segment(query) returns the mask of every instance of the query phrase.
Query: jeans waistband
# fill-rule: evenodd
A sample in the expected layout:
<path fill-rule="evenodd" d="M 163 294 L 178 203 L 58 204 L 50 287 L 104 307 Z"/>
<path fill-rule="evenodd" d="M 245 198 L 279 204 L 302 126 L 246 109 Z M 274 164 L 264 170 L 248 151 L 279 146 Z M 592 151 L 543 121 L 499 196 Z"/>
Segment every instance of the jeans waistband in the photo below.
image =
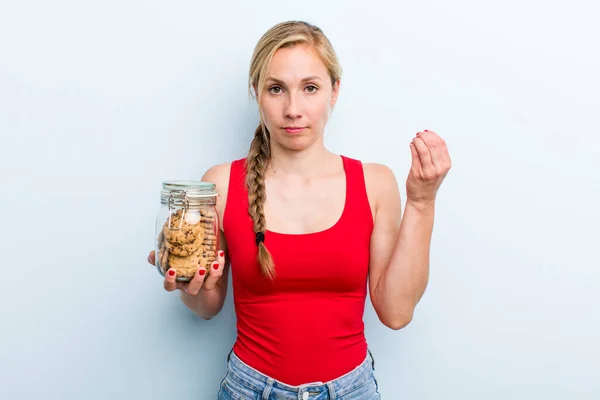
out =
<path fill-rule="evenodd" d="M 309 392 L 315 394 L 328 391 L 330 399 L 334 399 L 359 386 L 372 378 L 374 366 L 374 360 L 370 351 L 368 353 L 363 362 L 353 370 L 340 377 L 327 382 L 312 382 L 297 386 L 289 385 L 268 376 L 258 371 L 244 363 L 232 350 L 228 357 L 228 371 L 254 390 L 263 393 L 263 398 L 267 398 L 272 390 L 275 389 L 291 393 L 303 394 L 305 392 Z"/>

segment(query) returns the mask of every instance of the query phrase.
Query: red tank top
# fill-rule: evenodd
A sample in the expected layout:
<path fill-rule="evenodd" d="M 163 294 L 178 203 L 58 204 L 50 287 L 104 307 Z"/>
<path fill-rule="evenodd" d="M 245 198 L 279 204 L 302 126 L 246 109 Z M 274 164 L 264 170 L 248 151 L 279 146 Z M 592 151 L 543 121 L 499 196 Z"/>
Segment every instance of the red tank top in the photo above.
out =
<path fill-rule="evenodd" d="M 231 262 L 234 303 L 237 319 L 237 338 L 234 348 L 236 355 L 249 366 L 275 379 L 293 386 L 311 382 L 326 382 L 350 372 L 364 360 L 367 350 L 363 319 L 368 277 L 370 239 L 373 227 L 373 219 L 367 196 L 362 162 L 342 156 L 346 179 L 346 199 L 342 216 L 334 226 L 323 231 L 306 234 L 287 234 L 265 231 L 265 243 L 274 260 L 276 276 L 274 282 L 262 276 L 257 260 L 257 249 L 252 221 L 248 213 L 248 197 L 244 182 L 245 172 L 244 159 L 234 161 L 231 166 L 229 186 L 223 224 Z"/>

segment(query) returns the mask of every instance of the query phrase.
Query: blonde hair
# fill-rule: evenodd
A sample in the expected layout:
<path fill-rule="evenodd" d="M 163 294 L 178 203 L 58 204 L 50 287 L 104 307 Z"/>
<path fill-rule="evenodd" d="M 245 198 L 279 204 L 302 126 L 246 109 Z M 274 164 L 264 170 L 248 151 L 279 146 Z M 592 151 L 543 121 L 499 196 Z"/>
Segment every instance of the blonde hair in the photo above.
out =
<path fill-rule="evenodd" d="M 331 78 L 332 86 L 341 78 L 341 67 L 336 54 L 330 42 L 321 29 L 304 21 L 288 21 L 276 25 L 270 29 L 261 37 L 256 46 L 251 61 L 249 76 L 249 86 L 250 94 L 254 88 L 255 97 L 259 105 L 260 115 L 260 123 L 255 132 L 246 161 L 246 186 L 248 191 L 249 213 L 252 219 L 258 250 L 258 260 L 263 274 L 271 279 L 275 277 L 275 268 L 272 257 L 264 242 L 266 226 L 264 211 L 264 205 L 266 200 L 265 179 L 266 170 L 270 157 L 270 135 L 264 123 L 263 114 L 260 108 L 260 95 L 263 91 L 266 74 L 273 57 L 277 50 L 300 45 L 307 45 L 312 47 L 320 56 Z"/>

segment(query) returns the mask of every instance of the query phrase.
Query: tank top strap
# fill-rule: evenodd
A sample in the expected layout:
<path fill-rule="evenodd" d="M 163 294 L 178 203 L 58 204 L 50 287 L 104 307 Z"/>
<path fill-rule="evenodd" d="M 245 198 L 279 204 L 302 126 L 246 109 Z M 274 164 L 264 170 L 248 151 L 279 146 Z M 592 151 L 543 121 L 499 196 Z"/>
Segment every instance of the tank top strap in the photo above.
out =
<path fill-rule="evenodd" d="M 232 161 L 230 170 L 230 174 L 228 188 L 228 198 L 235 199 L 235 202 L 239 202 L 243 198 L 247 197 L 245 185 L 245 158 Z"/>
<path fill-rule="evenodd" d="M 368 226 L 372 224 L 372 215 L 367 193 L 363 166 L 361 161 L 345 156 L 341 156 L 346 176 L 346 202 L 343 214 L 343 219 L 356 223 L 360 221 Z M 231 165 L 224 224 L 228 225 L 231 223 L 237 224 L 250 218 L 247 212 L 248 208 L 248 196 L 245 184 L 245 158 L 234 160 Z"/>
<path fill-rule="evenodd" d="M 245 185 L 245 158 L 232 161 L 230 167 L 230 172 L 226 202 L 225 207 L 223 224 L 226 231 L 228 227 L 235 231 L 238 227 L 238 225 L 249 218 L 250 218 L 247 211 L 248 207 L 248 197 Z"/>
<path fill-rule="evenodd" d="M 365 217 L 364 222 L 368 224 L 368 225 L 372 223 L 372 215 L 367 193 L 363 166 L 361 161 L 356 159 L 350 158 L 345 156 L 341 156 L 343 161 L 346 174 L 347 193 L 346 204 L 347 211 L 355 221 L 358 217 L 361 221 L 363 216 Z"/>

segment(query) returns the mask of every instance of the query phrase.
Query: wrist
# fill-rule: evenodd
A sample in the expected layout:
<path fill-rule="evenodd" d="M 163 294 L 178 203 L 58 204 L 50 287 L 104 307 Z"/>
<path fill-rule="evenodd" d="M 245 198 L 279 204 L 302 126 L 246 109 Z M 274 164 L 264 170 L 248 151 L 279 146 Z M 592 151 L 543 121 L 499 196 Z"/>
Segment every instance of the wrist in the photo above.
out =
<path fill-rule="evenodd" d="M 216 313 L 211 312 L 211 310 L 207 309 L 207 305 L 203 298 L 205 292 L 201 289 L 197 295 L 193 295 L 186 293 L 183 291 L 180 292 L 180 297 L 182 301 L 190 310 L 203 319 L 207 320 L 212 318 Z"/>
<path fill-rule="evenodd" d="M 180 296 L 182 300 L 188 300 L 194 302 L 202 301 L 203 295 L 204 295 L 206 291 L 205 292 L 204 288 L 200 288 L 199 292 L 198 293 L 194 295 L 186 292 L 187 291 L 181 290 L 180 292 Z"/>
<path fill-rule="evenodd" d="M 432 213 L 435 208 L 435 199 L 425 200 L 413 200 L 409 198 L 406 203 L 406 209 L 411 208 L 422 213 Z"/>

